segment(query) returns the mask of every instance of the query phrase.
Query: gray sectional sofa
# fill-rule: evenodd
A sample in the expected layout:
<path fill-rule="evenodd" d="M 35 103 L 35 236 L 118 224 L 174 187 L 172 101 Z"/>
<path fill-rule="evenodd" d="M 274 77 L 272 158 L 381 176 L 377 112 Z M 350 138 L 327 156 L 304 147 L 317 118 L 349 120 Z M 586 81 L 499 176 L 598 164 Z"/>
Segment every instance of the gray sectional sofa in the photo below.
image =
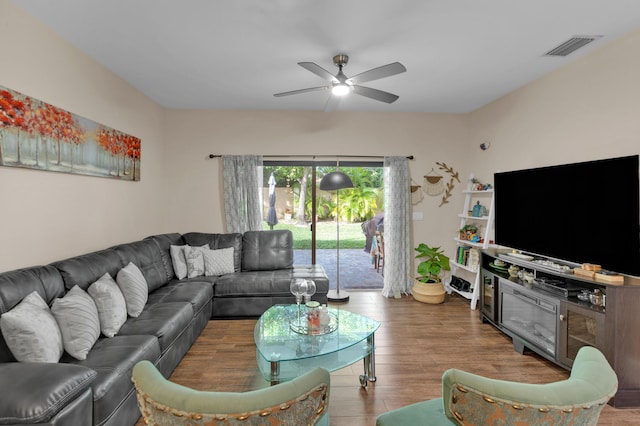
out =
<path fill-rule="evenodd" d="M 139 268 L 148 286 L 148 299 L 139 317 L 128 317 L 114 337 L 100 336 L 84 360 L 78 360 L 65 352 L 58 363 L 18 362 L 0 334 L 0 424 L 81 425 L 134 425 L 140 416 L 130 375 L 134 365 L 141 360 L 152 361 L 167 378 L 176 367 L 200 334 L 210 319 L 257 317 L 274 304 L 295 302 L 289 291 L 290 280 L 296 277 L 312 279 L 316 282 L 317 292 L 313 299 L 326 304 L 329 281 L 321 265 L 293 265 L 293 239 L 289 231 L 253 231 L 243 234 L 218 234 L 196 233 L 159 235 L 41 266 L 0 273 L 0 315 L 7 313 L 35 290 L 49 306 L 76 285 L 85 290 L 107 272 L 115 278 L 120 270 L 131 262 Z M 180 279 L 175 276 L 170 246 L 185 246 L 195 247 L 208 246 L 213 251 L 233 247 L 233 271 L 222 275 L 202 276 Z"/>

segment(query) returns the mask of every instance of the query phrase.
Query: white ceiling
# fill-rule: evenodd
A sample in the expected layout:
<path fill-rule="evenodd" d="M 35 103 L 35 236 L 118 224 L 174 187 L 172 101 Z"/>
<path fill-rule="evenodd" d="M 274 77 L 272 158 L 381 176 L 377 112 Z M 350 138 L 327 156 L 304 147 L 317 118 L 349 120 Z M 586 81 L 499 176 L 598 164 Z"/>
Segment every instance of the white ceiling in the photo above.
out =
<path fill-rule="evenodd" d="M 640 0 L 260 0 L 11 0 L 16 4 L 158 103 L 168 108 L 298 110 L 323 110 L 329 94 L 323 91 L 276 98 L 274 93 L 325 85 L 321 78 L 297 65 L 301 61 L 314 62 L 334 74 L 338 71 L 331 60 L 334 55 L 345 52 L 351 58 L 344 71 L 347 76 L 399 60 L 407 69 L 406 73 L 362 84 L 400 95 L 395 103 L 387 104 L 352 94 L 342 100 L 336 111 L 467 112 L 480 107 L 640 27 Z M 546 52 L 575 35 L 599 35 L 603 37 L 566 57 L 544 57 Z"/>

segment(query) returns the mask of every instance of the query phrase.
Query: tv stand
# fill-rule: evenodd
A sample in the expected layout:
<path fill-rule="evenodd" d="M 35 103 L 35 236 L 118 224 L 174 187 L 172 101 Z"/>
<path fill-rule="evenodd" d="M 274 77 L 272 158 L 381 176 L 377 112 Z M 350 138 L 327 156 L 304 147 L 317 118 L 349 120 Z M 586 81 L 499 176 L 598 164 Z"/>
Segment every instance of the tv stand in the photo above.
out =
<path fill-rule="evenodd" d="M 566 272 L 565 268 L 557 269 L 544 262 L 536 262 L 539 258 L 528 260 L 514 255 L 507 250 L 489 249 L 482 251 L 480 277 L 480 319 L 492 325 L 512 338 L 514 350 L 522 354 L 527 349 L 569 370 L 580 347 L 587 345 L 595 347 L 602 351 L 618 376 L 619 390 L 609 403 L 616 407 L 640 407 L 640 370 L 637 366 L 640 358 L 640 339 L 636 338 L 640 330 L 640 279 L 626 276 L 624 285 L 614 285 Z M 542 344 L 539 337 L 517 328 L 518 317 L 529 308 L 513 310 L 514 296 L 518 293 L 526 294 L 528 299 L 536 298 L 541 301 L 536 305 L 546 307 L 547 313 L 541 315 L 547 318 L 543 331 L 555 333 L 548 341 L 554 342 L 551 346 Z M 537 281 L 561 282 L 562 292 L 553 292 L 536 282 L 526 282 L 516 277 L 510 277 L 506 267 L 513 265 L 532 273 Z M 578 299 L 582 288 L 593 293 L 597 288 L 604 295 L 605 307 Z M 496 268 L 494 262 L 498 258 L 508 265 Z M 574 264 L 568 263 L 564 266 L 571 268 Z"/>

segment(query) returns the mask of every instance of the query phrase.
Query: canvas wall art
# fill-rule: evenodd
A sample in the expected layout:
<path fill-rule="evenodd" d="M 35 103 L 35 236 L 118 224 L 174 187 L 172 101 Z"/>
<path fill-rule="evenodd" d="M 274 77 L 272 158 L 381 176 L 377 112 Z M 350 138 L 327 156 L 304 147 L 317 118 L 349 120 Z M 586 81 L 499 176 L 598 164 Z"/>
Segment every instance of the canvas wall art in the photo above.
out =
<path fill-rule="evenodd" d="M 141 139 L 137 138 L 10 89 L 0 86 L 0 166 L 17 167 L 113 178 L 123 180 L 140 181 L 140 172 Z"/>

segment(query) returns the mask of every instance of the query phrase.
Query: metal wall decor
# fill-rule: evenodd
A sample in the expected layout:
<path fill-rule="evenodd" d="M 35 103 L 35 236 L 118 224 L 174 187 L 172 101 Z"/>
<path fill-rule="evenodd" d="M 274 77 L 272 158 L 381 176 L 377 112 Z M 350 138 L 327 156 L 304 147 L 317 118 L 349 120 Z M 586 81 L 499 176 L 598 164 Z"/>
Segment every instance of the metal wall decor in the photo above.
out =
<path fill-rule="evenodd" d="M 141 139 L 137 138 L 10 89 L 0 86 L 0 166 L 16 167 L 112 178 L 121 180 L 140 181 L 140 172 Z"/>
<path fill-rule="evenodd" d="M 450 180 L 447 182 L 444 194 L 440 203 L 439 206 L 440 207 L 448 202 L 448 198 L 450 197 L 455 186 L 455 181 L 460 182 L 458 174 L 452 167 L 450 167 L 443 162 L 435 162 L 439 169 L 450 175 Z"/>

